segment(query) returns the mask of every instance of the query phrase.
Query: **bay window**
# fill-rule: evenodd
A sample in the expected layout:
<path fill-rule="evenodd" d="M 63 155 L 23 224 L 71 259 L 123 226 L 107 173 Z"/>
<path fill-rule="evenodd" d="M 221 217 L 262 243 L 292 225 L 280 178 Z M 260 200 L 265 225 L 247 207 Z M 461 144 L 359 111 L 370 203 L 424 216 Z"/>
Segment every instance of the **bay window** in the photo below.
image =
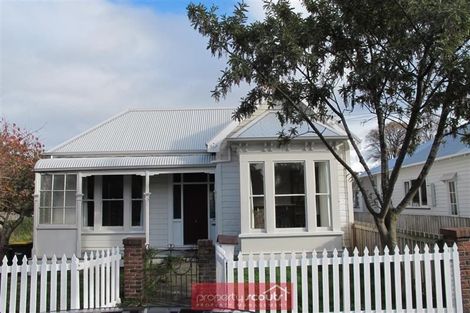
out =
<path fill-rule="evenodd" d="M 275 222 L 276 228 L 301 228 L 306 226 L 305 201 L 304 162 L 293 162 L 291 163 L 274 163 L 275 189 Z"/>
<path fill-rule="evenodd" d="M 241 190 L 242 204 L 242 233 L 290 233 L 298 233 L 320 231 L 339 231 L 339 224 L 335 211 L 337 200 L 335 189 L 338 184 L 332 179 L 336 179 L 337 165 L 329 154 L 320 152 L 314 156 L 301 153 L 280 153 L 259 155 L 245 154 L 240 155 L 240 164 L 243 171 L 240 178 L 242 186 Z"/>
<path fill-rule="evenodd" d="M 76 193 L 77 176 L 74 174 L 43 174 L 41 177 L 40 193 L 39 224 L 66 224 L 70 225 L 75 223 Z"/>

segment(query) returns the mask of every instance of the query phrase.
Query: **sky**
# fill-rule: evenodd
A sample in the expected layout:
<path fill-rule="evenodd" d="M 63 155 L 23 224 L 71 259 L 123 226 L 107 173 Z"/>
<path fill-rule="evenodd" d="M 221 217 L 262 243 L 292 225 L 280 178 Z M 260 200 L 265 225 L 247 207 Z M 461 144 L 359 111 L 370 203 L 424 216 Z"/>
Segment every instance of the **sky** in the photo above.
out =
<path fill-rule="evenodd" d="M 240 99 L 249 88 L 245 85 L 233 89 L 226 99 L 216 103 L 210 94 L 224 65 L 224 61 L 213 57 L 206 49 L 207 41 L 191 27 L 186 15 L 186 8 L 190 1 L 176 0 L 44 0 L 0 0 L 0 116 L 36 133 L 47 149 L 51 148 L 110 117 L 128 109 L 143 108 L 236 107 Z M 219 7 L 219 13 L 230 13 L 236 1 L 213 1 L 206 0 L 198 2 Z M 263 17 L 262 2 L 258 0 L 248 0 L 250 18 L 259 19 Z M 369 128 L 361 126 L 358 118 L 353 127 L 360 137 Z M 300 0 L 292 0 L 292 5 L 301 11 Z"/>

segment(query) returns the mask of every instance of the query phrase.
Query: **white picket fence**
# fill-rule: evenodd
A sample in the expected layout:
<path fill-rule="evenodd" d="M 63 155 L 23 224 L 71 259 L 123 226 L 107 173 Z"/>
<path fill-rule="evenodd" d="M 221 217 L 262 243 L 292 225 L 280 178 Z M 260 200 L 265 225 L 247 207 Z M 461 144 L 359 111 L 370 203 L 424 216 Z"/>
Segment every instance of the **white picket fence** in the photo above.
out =
<path fill-rule="evenodd" d="M 44 256 L 39 262 L 35 255 L 29 262 L 25 256 L 19 266 L 18 261 L 14 256 L 11 266 L 7 265 L 6 256 L 3 260 L 0 270 L 0 313 L 15 312 L 25 313 L 50 312 L 68 310 L 103 308 L 115 307 L 120 301 L 120 264 L 121 256 L 118 248 L 108 249 L 84 254 L 83 259 L 79 259 L 74 256 L 69 260 L 64 256 L 58 261 L 55 255 L 50 260 Z"/>
<path fill-rule="evenodd" d="M 335 249 L 331 255 L 325 249 L 320 256 L 315 252 L 264 254 L 239 254 L 236 260 L 218 245 L 216 249 L 216 273 L 218 282 L 236 283 L 232 292 L 241 295 L 254 285 L 265 283 L 292 283 L 291 312 L 365 312 L 454 312 L 463 313 L 460 274 L 459 256 L 456 244 L 452 247 L 444 246 L 441 253 L 437 246 L 430 252 L 427 244 L 422 252 L 417 246 L 412 254 L 407 246 L 401 255 L 397 247 L 392 255 L 386 247 L 382 256 L 376 247 L 372 256 L 366 248 L 362 257 L 356 248 L 351 257 L 346 249 L 340 255 Z M 263 307 L 253 303 L 239 303 L 235 309 L 252 310 Z M 274 302 L 267 310 L 276 313 L 279 309 Z M 281 309 L 283 313 L 288 311 Z"/>

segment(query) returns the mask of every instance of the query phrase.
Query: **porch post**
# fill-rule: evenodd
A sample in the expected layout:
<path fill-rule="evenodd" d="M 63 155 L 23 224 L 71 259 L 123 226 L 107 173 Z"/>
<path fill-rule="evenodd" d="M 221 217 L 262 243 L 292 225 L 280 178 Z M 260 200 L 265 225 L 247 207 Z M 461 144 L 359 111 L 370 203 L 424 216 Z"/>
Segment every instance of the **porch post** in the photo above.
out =
<path fill-rule="evenodd" d="M 150 178 L 148 170 L 146 171 L 145 174 L 145 183 L 144 204 L 144 210 L 145 232 L 145 244 L 148 245 L 150 240 L 149 235 L 149 201 L 151 193 L 150 194 L 149 183 Z"/>
<path fill-rule="evenodd" d="M 77 173 L 77 180 L 76 201 L 76 228 L 77 233 L 76 244 L 76 256 L 79 257 L 81 256 L 81 239 L 82 217 L 82 205 L 83 199 L 82 182 L 82 178 L 83 178 L 81 173 Z"/>
<path fill-rule="evenodd" d="M 39 173 L 35 173 L 35 182 L 33 210 L 33 225 L 34 223 L 33 232 L 33 247 L 32 251 L 33 255 L 37 253 L 38 249 L 37 244 L 38 246 L 37 229 L 39 223 L 40 207 L 39 209 L 40 203 L 40 194 L 41 174 Z"/>

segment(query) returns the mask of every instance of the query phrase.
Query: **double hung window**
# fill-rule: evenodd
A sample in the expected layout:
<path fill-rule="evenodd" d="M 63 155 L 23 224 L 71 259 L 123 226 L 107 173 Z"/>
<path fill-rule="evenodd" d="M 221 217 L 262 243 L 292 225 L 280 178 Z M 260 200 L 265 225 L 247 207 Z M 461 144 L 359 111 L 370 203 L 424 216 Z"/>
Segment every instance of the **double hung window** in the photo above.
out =
<path fill-rule="evenodd" d="M 275 163 L 274 166 L 275 192 L 275 212 L 276 228 L 301 228 L 306 227 L 305 200 L 305 187 L 304 162 L 290 162 L 288 163 Z"/>

